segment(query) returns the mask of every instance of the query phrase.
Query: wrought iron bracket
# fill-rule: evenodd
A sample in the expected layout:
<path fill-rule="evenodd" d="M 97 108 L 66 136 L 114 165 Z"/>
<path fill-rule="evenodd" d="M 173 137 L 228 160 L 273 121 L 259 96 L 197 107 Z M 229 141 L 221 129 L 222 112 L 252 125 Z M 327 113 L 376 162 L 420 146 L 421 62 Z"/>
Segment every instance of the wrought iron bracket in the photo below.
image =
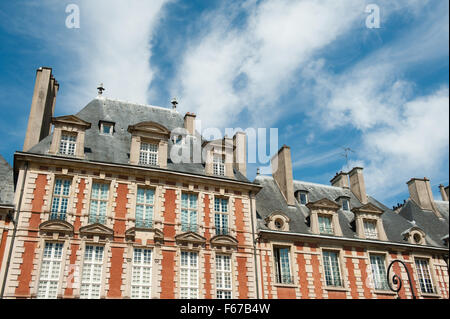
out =
<path fill-rule="evenodd" d="M 402 287 L 403 286 L 402 281 L 400 275 L 394 273 L 392 277 L 392 283 L 398 287 L 394 288 L 391 284 L 390 276 L 390 272 L 392 267 L 395 263 L 399 263 L 403 265 L 405 269 L 407 274 L 410 287 L 413 299 L 416 299 L 416 296 L 414 292 L 414 289 L 409 271 L 406 265 L 403 261 L 396 259 L 391 262 L 388 268 L 387 273 L 387 282 L 389 287 L 391 291 L 396 292 L 398 296 L 398 294 Z"/>

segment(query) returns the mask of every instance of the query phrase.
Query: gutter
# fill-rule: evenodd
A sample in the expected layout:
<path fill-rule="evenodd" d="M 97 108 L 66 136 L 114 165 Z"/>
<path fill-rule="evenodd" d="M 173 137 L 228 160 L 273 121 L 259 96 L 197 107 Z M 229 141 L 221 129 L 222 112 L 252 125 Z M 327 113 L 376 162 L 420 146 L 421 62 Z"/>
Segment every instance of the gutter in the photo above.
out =
<path fill-rule="evenodd" d="M 230 183 L 231 184 L 249 187 L 253 188 L 253 190 L 259 190 L 263 188 L 263 187 L 255 183 L 249 182 L 238 181 L 226 178 L 212 177 L 205 175 L 193 173 L 184 173 L 167 169 L 158 168 L 154 167 L 149 167 L 137 166 L 129 164 L 118 164 L 110 163 L 99 161 L 88 161 L 80 159 L 52 156 L 42 155 L 30 153 L 19 152 L 15 152 L 14 156 L 21 156 L 28 157 L 51 160 L 59 160 L 72 163 L 80 163 L 94 165 L 101 165 L 114 168 L 120 168 L 137 169 L 150 172 L 163 173 L 168 174 L 172 174 L 178 176 L 200 178 L 206 180 L 217 182 L 217 181 Z"/>
<path fill-rule="evenodd" d="M 407 248 L 411 248 L 432 250 L 442 252 L 446 252 L 448 255 L 448 248 L 433 247 L 409 244 L 395 243 L 396 242 L 379 241 L 363 239 L 355 239 L 336 237 L 332 236 L 318 235 L 304 234 L 289 232 L 283 232 L 271 230 L 261 230 L 258 232 L 262 233 L 275 234 L 287 236 L 304 237 L 309 238 L 334 240 L 346 242 L 354 242 L 370 244 L 385 245 L 402 247 Z"/>
<path fill-rule="evenodd" d="M 2 288 L 0 294 L 0 299 L 3 299 L 8 273 L 9 268 L 13 249 L 16 236 L 17 229 L 19 218 L 21 205 L 23 197 L 25 181 L 26 181 L 28 168 L 28 162 L 26 162 L 25 165 L 25 169 L 22 184 L 21 191 L 17 208 L 15 211 L 15 215 L 12 220 L 14 226 L 12 240 L 11 238 L 11 243 L 9 249 L 5 272 L 3 280 Z"/>

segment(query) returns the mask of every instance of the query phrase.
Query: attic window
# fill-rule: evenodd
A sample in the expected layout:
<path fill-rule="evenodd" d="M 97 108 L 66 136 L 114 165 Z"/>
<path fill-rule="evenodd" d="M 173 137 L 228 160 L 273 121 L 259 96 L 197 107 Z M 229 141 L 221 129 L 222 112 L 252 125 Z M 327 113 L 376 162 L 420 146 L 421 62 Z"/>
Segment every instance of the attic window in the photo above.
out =
<path fill-rule="evenodd" d="M 67 155 L 75 155 L 76 147 L 77 134 L 75 133 L 67 132 L 63 132 L 61 136 L 59 151 L 60 154 Z"/>
<path fill-rule="evenodd" d="M 100 133 L 103 135 L 113 135 L 114 131 L 114 123 L 104 122 L 100 122 Z"/>
<path fill-rule="evenodd" d="M 299 191 L 297 197 L 298 195 L 298 200 L 301 205 L 306 205 L 308 203 L 308 199 L 307 192 L 303 191 Z"/>
<path fill-rule="evenodd" d="M 345 211 L 349 211 L 350 209 L 350 207 L 348 199 L 343 199 L 342 202 L 342 209 Z"/>

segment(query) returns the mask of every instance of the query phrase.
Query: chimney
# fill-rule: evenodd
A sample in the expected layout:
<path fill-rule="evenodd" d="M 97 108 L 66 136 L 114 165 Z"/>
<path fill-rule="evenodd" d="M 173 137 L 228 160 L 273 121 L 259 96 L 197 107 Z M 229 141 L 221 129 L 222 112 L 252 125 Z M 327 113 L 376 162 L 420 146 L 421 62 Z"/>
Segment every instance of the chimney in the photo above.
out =
<path fill-rule="evenodd" d="M 246 133 L 242 132 L 237 132 L 233 137 L 233 156 L 234 168 L 242 174 L 243 176 L 247 176 L 246 171 L 247 152 L 246 139 Z"/>
<path fill-rule="evenodd" d="M 447 186 L 447 188 L 446 186 L 444 190 L 447 196 L 447 198 L 450 198 L 449 191 L 449 186 Z"/>
<path fill-rule="evenodd" d="M 273 177 L 286 200 L 288 205 L 293 206 L 295 205 L 295 199 L 294 194 L 292 164 L 290 147 L 283 145 L 276 155 L 271 159 L 272 173 Z"/>
<path fill-rule="evenodd" d="M 364 178 L 363 173 L 363 168 L 359 167 L 355 167 L 348 173 L 349 175 L 350 188 L 352 192 L 359 200 L 362 204 L 367 204 L 368 202 L 365 186 Z"/>
<path fill-rule="evenodd" d="M 441 195 L 443 201 L 449 201 L 448 194 L 448 187 L 446 188 L 444 188 L 444 185 L 440 184 L 439 187 Z"/>
<path fill-rule="evenodd" d="M 188 113 L 185 114 L 184 119 L 184 126 L 188 133 L 189 134 L 193 136 L 195 135 L 195 123 L 196 115 L 188 112 Z"/>
<path fill-rule="evenodd" d="M 410 197 L 421 209 L 426 210 L 433 211 L 435 214 L 440 215 L 437 210 L 434 201 L 433 196 L 430 185 L 430 180 L 425 177 L 423 179 L 413 178 L 409 181 L 407 183 L 410 195 Z"/>
<path fill-rule="evenodd" d="M 54 112 L 56 97 L 59 89 L 59 85 L 52 74 L 52 69 L 47 67 L 42 67 L 37 70 L 34 90 L 26 135 L 24 143 L 23 151 L 27 151 L 37 144 L 51 133 L 51 122 Z"/>
<path fill-rule="evenodd" d="M 337 173 L 335 177 L 330 181 L 331 185 L 337 187 L 345 188 L 349 189 L 349 182 L 348 173 L 345 173 L 341 171 L 342 172 Z"/>

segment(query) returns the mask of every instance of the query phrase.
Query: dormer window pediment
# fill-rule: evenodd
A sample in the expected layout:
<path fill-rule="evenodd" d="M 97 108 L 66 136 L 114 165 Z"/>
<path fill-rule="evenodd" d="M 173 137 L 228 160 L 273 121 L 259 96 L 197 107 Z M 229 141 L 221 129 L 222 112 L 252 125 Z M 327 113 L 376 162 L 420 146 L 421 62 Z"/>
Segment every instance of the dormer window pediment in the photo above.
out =
<path fill-rule="evenodd" d="M 106 238 L 112 239 L 114 235 L 114 231 L 108 227 L 104 225 L 97 223 L 85 226 L 80 228 L 80 234 L 82 237 L 93 238 L 97 237 L 103 239 L 108 239 Z"/>
<path fill-rule="evenodd" d="M 159 137 L 163 138 L 168 139 L 170 135 L 170 131 L 165 127 L 155 122 L 148 121 L 146 122 L 142 122 L 134 125 L 130 125 L 128 128 L 128 132 L 132 134 L 137 134 L 142 136 L 148 134 L 161 136 Z"/>
<path fill-rule="evenodd" d="M 196 233 L 192 232 L 185 232 L 187 233 L 180 234 L 176 236 L 175 235 L 175 240 L 179 245 L 184 246 L 194 247 L 195 246 L 201 246 L 205 244 L 206 242 L 206 238 Z"/>
<path fill-rule="evenodd" d="M 39 227 L 40 232 L 44 234 L 51 235 L 56 233 L 61 234 L 72 236 L 74 231 L 74 227 L 70 224 L 68 222 L 61 220 L 50 220 L 40 224 Z"/>

